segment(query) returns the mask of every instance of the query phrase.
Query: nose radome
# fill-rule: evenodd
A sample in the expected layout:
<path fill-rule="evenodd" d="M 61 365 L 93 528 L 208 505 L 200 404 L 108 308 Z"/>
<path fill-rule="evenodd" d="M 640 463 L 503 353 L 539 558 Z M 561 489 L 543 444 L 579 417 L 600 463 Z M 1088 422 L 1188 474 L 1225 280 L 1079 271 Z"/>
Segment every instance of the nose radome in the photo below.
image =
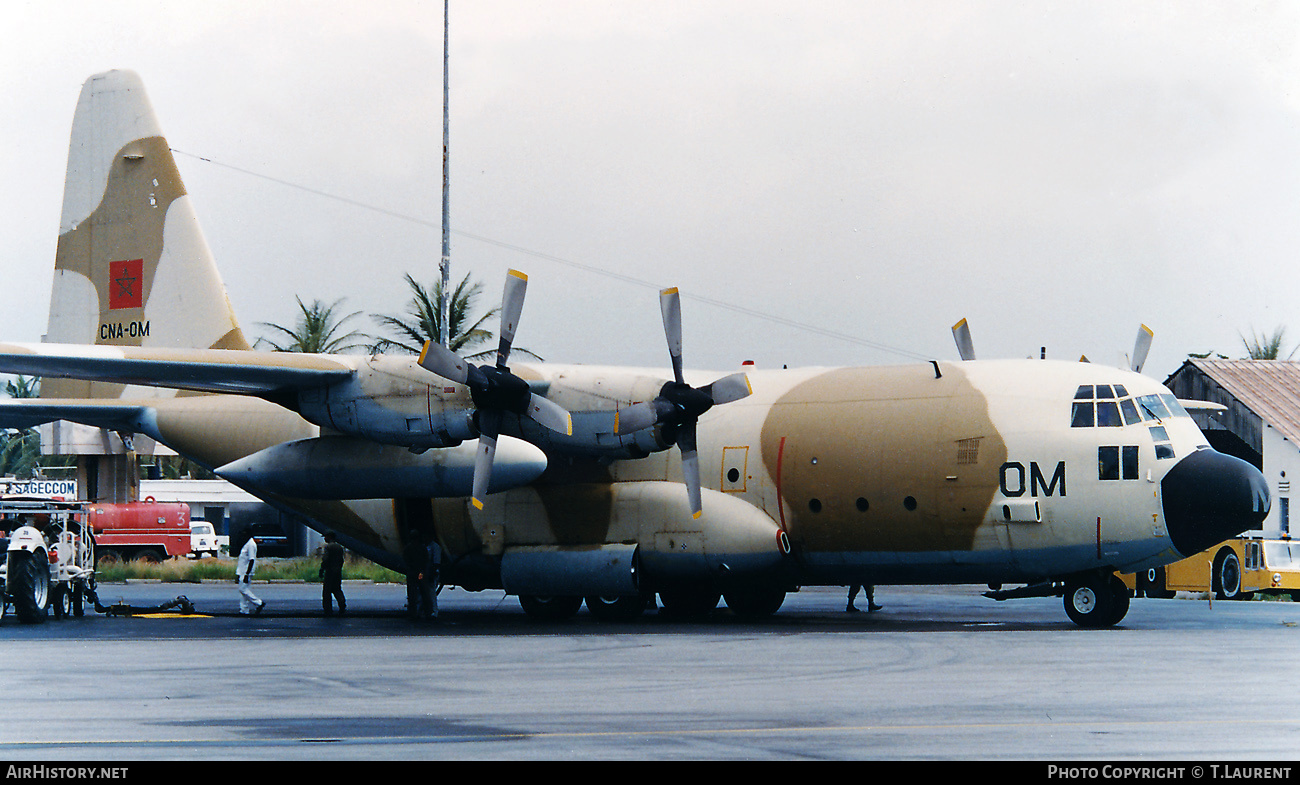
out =
<path fill-rule="evenodd" d="M 1263 473 L 1245 461 L 1207 448 L 1190 454 L 1178 462 L 1165 476 L 1161 483 L 1162 501 L 1170 540 L 1178 552 L 1187 557 L 1248 530 L 1259 528 L 1270 507 L 1270 496 Z"/>

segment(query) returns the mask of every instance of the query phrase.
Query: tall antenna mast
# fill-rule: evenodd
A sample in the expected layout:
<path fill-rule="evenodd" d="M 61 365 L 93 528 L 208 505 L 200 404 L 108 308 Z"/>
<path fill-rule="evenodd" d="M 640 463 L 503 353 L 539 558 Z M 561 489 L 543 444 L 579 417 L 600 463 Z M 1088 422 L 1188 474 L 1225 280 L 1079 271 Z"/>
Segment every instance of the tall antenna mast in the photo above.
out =
<path fill-rule="evenodd" d="M 448 22 L 449 0 L 444 0 L 444 53 L 443 76 L 443 126 L 442 201 L 442 238 L 440 271 L 441 275 L 440 320 L 440 329 L 439 342 L 449 348 L 450 290 L 449 193 L 449 119 L 448 105 L 449 93 Z"/>

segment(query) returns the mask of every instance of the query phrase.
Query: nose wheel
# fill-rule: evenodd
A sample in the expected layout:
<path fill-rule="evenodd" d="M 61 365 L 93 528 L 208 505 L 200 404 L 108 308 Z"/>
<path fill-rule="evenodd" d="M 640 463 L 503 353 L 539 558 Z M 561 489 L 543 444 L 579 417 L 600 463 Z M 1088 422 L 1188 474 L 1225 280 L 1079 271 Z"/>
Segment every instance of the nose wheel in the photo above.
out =
<path fill-rule="evenodd" d="M 1111 572 L 1076 576 L 1066 581 L 1063 599 L 1066 613 L 1075 624 L 1087 628 L 1098 628 L 1114 626 L 1122 620 L 1128 611 L 1130 599 L 1129 591 L 1122 581 Z"/>

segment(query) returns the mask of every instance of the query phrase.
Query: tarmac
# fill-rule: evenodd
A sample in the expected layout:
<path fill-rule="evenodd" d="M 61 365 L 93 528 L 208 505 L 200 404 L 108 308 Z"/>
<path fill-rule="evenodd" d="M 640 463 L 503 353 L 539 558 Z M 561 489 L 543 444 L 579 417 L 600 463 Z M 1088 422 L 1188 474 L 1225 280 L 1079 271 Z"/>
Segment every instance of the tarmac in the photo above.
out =
<path fill-rule="evenodd" d="M 1293 696 L 1292 661 L 1300 646 L 1300 603 L 1136 599 L 1119 628 L 1085 631 L 1068 622 L 1057 597 L 993 602 L 976 586 L 880 586 L 881 612 L 845 613 L 845 590 L 827 586 L 791 594 L 779 614 L 757 623 L 736 618 L 722 606 L 704 621 L 681 621 L 651 611 L 632 623 L 604 623 L 585 612 L 558 624 L 534 621 L 501 591 L 443 590 L 438 622 L 412 622 L 404 614 L 404 586 L 349 582 L 347 616 L 322 616 L 319 584 L 256 584 L 254 590 L 269 604 L 259 617 L 240 616 L 234 584 L 101 584 L 100 602 L 144 609 L 130 616 L 101 614 L 25 626 L 9 616 L 0 625 L 8 662 L 31 665 L 31 678 L 8 678 L 0 714 L 0 756 L 12 760 L 68 761 L 269 760 L 858 760 L 1031 761 L 1045 768 L 1066 761 L 1291 761 L 1300 756 L 1300 711 Z M 147 610 L 184 595 L 193 609 Z"/>

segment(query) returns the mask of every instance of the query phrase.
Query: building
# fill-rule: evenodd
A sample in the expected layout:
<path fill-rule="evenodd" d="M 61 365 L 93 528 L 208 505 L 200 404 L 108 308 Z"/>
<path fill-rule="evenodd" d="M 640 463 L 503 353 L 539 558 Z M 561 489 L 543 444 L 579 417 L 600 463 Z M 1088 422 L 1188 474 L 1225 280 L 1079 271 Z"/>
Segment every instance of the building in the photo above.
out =
<path fill-rule="evenodd" d="M 298 556 L 307 554 L 320 544 L 320 538 L 297 517 L 280 511 L 254 496 L 224 480 L 167 479 L 139 480 L 140 500 L 154 499 L 159 502 L 182 502 L 189 505 L 192 519 L 202 519 L 212 523 L 217 533 L 230 536 L 231 547 L 236 550 L 243 542 L 245 532 L 255 523 L 269 525 L 272 532 L 278 527 L 285 537 L 283 544 L 271 544 L 259 549 L 259 556 Z"/>
<path fill-rule="evenodd" d="M 1193 411 L 1192 415 L 1214 449 L 1250 462 L 1264 473 L 1272 495 L 1272 504 L 1261 533 L 1268 538 L 1290 537 L 1290 486 L 1292 478 L 1300 478 L 1300 362 L 1264 360 L 1188 359 L 1164 384 L 1180 399 L 1206 401 L 1224 405 L 1225 410 L 1217 412 Z"/>

